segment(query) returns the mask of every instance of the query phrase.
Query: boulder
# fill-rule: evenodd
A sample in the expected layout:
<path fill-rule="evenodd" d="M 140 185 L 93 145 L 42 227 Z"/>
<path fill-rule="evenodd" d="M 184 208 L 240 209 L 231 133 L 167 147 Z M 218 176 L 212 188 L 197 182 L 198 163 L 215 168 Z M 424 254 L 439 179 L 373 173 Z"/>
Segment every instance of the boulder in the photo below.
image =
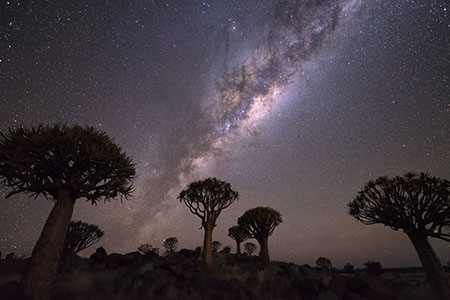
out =
<path fill-rule="evenodd" d="M 241 290 L 246 288 L 245 284 L 239 280 L 234 278 L 232 278 L 228 283 L 228 289 L 233 290 Z"/>
<path fill-rule="evenodd" d="M 344 300 L 369 300 L 369 299 L 362 297 L 359 295 L 355 293 L 351 292 L 346 292 L 344 295 Z"/>
<path fill-rule="evenodd" d="M 90 258 L 92 260 L 95 262 L 104 262 L 108 255 L 103 247 L 100 247 L 96 249 L 96 252 L 91 255 Z"/>
<path fill-rule="evenodd" d="M 145 264 L 140 268 L 140 274 L 144 274 L 145 272 L 149 272 L 153 270 L 154 268 L 154 267 L 153 263 L 149 262 Z"/>
<path fill-rule="evenodd" d="M 168 299 L 175 299 L 177 298 L 178 290 L 176 286 L 174 284 L 170 283 L 164 288 L 164 296 Z"/>
<path fill-rule="evenodd" d="M 119 265 L 119 266 L 141 262 L 143 260 L 143 256 L 138 252 L 132 252 L 122 255 L 123 254 L 114 253 L 110 254 L 106 259 L 107 264 L 110 265 Z"/>
<path fill-rule="evenodd" d="M 176 253 L 179 254 L 187 258 L 193 258 L 197 256 L 198 255 L 197 252 L 194 251 L 189 249 L 182 249 Z"/>
<path fill-rule="evenodd" d="M 317 270 L 307 267 L 302 266 L 301 268 L 300 266 L 301 282 L 300 280 L 301 286 L 301 290 L 304 292 L 311 294 L 318 294 L 320 290 L 321 280 L 322 282 L 322 277 L 321 273 Z"/>
<path fill-rule="evenodd" d="M 154 269 L 150 274 L 150 278 L 151 282 L 155 284 L 158 288 L 161 288 L 165 286 L 169 281 L 169 279 L 170 275 L 168 270 L 160 269 Z"/>
<path fill-rule="evenodd" d="M 183 270 L 182 266 L 178 264 L 179 265 L 170 265 L 169 268 L 173 273 L 174 275 L 178 277 L 179 276 L 182 274 Z"/>
<path fill-rule="evenodd" d="M 339 297 L 332 293 L 328 291 L 324 291 L 326 292 L 322 292 L 317 296 L 317 300 L 341 300 L 343 299 Z"/>
<path fill-rule="evenodd" d="M 0 286 L 0 299 L 5 300 L 26 300 L 25 296 L 23 294 L 23 290 L 19 283 L 17 281 L 13 281 Z"/>
<path fill-rule="evenodd" d="M 341 298 L 343 298 L 345 293 L 348 288 L 348 282 L 347 278 L 344 277 L 337 274 L 333 274 L 329 285 L 327 289 L 329 291 Z"/>
<path fill-rule="evenodd" d="M 350 278 L 348 288 L 349 292 L 354 292 L 370 300 L 400 300 L 389 287 L 385 284 L 383 279 L 378 276 L 365 273 L 358 273 Z"/>
<path fill-rule="evenodd" d="M 130 263 L 140 262 L 143 258 L 143 256 L 140 252 L 136 251 L 135 252 L 131 252 L 124 255 L 123 254 L 124 259 Z"/>

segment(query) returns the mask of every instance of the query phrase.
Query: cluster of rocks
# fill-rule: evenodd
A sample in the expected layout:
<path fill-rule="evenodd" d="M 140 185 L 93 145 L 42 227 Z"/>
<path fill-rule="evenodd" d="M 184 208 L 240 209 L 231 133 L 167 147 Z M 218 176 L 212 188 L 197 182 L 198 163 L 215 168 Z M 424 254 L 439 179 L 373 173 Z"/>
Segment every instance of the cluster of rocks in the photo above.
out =
<path fill-rule="evenodd" d="M 203 266 L 199 253 L 191 250 L 183 249 L 169 256 L 161 257 L 153 253 L 144 256 L 138 252 L 123 254 L 115 253 L 108 255 L 103 248 L 98 248 L 90 259 L 75 258 L 65 266 L 58 277 L 55 287 L 54 299 L 74 300 L 79 299 L 212 299 L 260 299 L 339 300 L 400 300 L 404 299 L 395 294 L 381 277 L 360 273 L 350 276 L 344 276 L 332 271 L 323 271 L 306 265 L 300 266 L 291 263 L 273 262 L 272 270 L 263 270 L 258 257 L 223 253 L 214 253 L 214 269 L 208 270 Z"/>

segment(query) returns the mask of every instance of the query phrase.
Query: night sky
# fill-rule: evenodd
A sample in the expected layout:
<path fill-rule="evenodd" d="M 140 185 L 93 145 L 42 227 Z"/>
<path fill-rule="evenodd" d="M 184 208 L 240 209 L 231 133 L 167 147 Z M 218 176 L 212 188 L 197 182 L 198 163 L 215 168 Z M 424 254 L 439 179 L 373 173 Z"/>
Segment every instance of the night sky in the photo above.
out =
<path fill-rule="evenodd" d="M 202 244 L 203 234 L 199 218 L 191 214 L 175 197 L 191 181 L 214 176 L 230 182 L 241 198 L 222 213 L 212 239 L 235 248 L 235 242 L 227 237 L 227 231 L 247 209 L 258 206 L 270 206 L 281 212 L 284 220 L 269 240 L 270 256 L 276 260 L 313 264 L 319 255 L 328 257 L 337 268 L 348 262 L 358 266 L 369 260 L 379 261 L 387 267 L 420 265 L 416 253 L 404 234 L 379 225 L 364 226 L 349 216 L 346 206 L 367 181 L 383 175 L 400 175 L 407 171 L 427 171 L 436 176 L 450 179 L 450 3 L 443 0 L 330 0 L 266 1 L 258 0 L 162 1 L 0 1 L 0 129 L 3 133 L 10 126 L 60 122 L 92 125 L 107 132 L 135 160 L 137 172 L 135 197 L 122 203 L 118 200 L 93 206 L 79 199 L 72 219 L 98 224 L 106 236 L 95 246 L 104 246 L 109 253 L 134 251 L 143 242 L 160 248 L 165 237 L 177 236 L 181 247 L 193 248 Z M 4 200 L 7 190 L 3 189 L 0 196 L 0 252 L 30 255 L 53 203 L 20 195 Z M 450 255 L 449 243 L 433 242 L 434 248 L 444 263 Z M 87 256 L 94 251 L 93 247 L 83 253 Z"/>

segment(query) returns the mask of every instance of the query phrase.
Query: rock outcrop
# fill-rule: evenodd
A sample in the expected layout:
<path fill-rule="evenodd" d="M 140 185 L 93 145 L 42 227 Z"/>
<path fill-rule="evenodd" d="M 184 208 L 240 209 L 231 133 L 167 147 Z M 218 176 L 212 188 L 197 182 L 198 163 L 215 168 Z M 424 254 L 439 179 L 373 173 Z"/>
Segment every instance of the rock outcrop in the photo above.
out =
<path fill-rule="evenodd" d="M 273 262 L 271 270 L 264 270 L 259 258 L 254 256 L 219 253 L 214 254 L 214 267 L 211 271 L 204 268 L 199 253 L 188 249 L 183 249 L 166 257 L 161 257 L 155 254 L 143 255 L 138 252 L 123 254 L 112 253 L 109 256 L 103 248 L 98 248 L 90 259 L 75 258 L 59 275 L 54 290 L 54 299 L 74 300 L 83 299 L 229 299 L 259 299 L 342 300 L 406 300 L 390 288 L 387 281 L 378 276 L 362 273 L 344 276 L 335 271 L 328 270 L 324 271 L 305 265 L 301 266 L 291 263 Z M 20 288 L 16 280 L 0 287 L 0 299 L 18 292 Z M 3 259 L 0 263 L 0 280 L 2 275 L 1 268 L 5 262 L 12 263 Z"/>

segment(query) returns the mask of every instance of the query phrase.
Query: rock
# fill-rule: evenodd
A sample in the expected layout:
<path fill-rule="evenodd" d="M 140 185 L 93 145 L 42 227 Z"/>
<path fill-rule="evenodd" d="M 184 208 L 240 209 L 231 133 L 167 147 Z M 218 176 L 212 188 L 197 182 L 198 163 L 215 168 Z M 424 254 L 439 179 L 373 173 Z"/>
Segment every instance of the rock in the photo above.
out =
<path fill-rule="evenodd" d="M 342 300 L 341 298 L 332 293 L 328 291 L 326 291 L 321 293 L 317 296 L 317 300 Z"/>
<path fill-rule="evenodd" d="M 343 299 L 346 300 L 369 300 L 366 298 L 364 298 L 359 295 L 355 293 L 350 292 L 346 292 Z"/>
<path fill-rule="evenodd" d="M 228 282 L 228 289 L 235 290 L 244 289 L 245 287 L 245 285 L 240 280 L 233 278 Z"/>
<path fill-rule="evenodd" d="M 113 253 L 108 256 L 106 260 L 107 264 L 111 265 L 118 265 L 122 266 L 123 265 L 136 263 L 140 262 L 143 258 L 143 256 L 138 252 L 132 252 L 124 255 L 116 253 Z"/>
<path fill-rule="evenodd" d="M 174 284 L 170 283 L 165 287 L 164 292 L 164 296 L 168 299 L 175 299 L 177 298 L 178 290 L 176 286 Z"/>
<path fill-rule="evenodd" d="M 323 287 L 328 288 L 331 283 L 332 277 L 333 277 L 333 273 L 332 272 L 327 270 L 328 271 L 322 271 L 321 274 L 322 275 L 321 284 Z"/>
<path fill-rule="evenodd" d="M 183 270 L 182 266 L 180 265 L 170 265 L 169 268 L 174 274 L 174 275 L 178 277 L 179 276 L 182 274 Z"/>
<path fill-rule="evenodd" d="M 165 259 L 168 264 L 174 265 L 179 264 L 183 259 L 184 261 L 185 257 L 181 255 L 173 254 L 168 256 Z"/>
<path fill-rule="evenodd" d="M 7 260 L 11 260 L 15 258 L 15 253 L 13 252 L 6 254 L 5 259 Z"/>
<path fill-rule="evenodd" d="M 138 277 L 132 282 L 131 288 L 131 292 L 135 295 L 143 294 L 142 293 L 142 291 L 145 283 L 145 279 L 146 278 Z"/>
<path fill-rule="evenodd" d="M 154 269 L 150 274 L 150 278 L 151 282 L 158 286 L 160 288 L 164 287 L 169 281 L 169 272 L 168 270 L 160 269 Z"/>
<path fill-rule="evenodd" d="M 144 274 L 143 273 L 152 271 L 154 268 L 154 267 L 153 263 L 150 262 L 145 264 L 140 268 L 140 274 Z"/>
<path fill-rule="evenodd" d="M 300 276 L 300 270 L 298 266 L 294 264 L 291 263 L 284 266 L 283 265 L 283 270 L 286 274 L 288 279 L 292 279 L 296 278 Z"/>
<path fill-rule="evenodd" d="M 393 292 L 384 282 L 383 279 L 378 276 L 364 273 L 358 273 L 351 277 L 349 281 L 348 291 L 354 292 L 365 298 L 372 300 L 397 300 L 399 299 Z"/>
<path fill-rule="evenodd" d="M 197 253 L 195 251 L 188 249 L 182 249 L 176 253 L 179 254 L 187 258 L 193 258 L 197 256 Z"/>
<path fill-rule="evenodd" d="M 321 281 L 323 277 L 323 273 L 316 269 L 314 269 L 306 265 L 299 267 L 299 269 L 300 273 L 304 279 L 308 279 L 317 281 Z"/>
<path fill-rule="evenodd" d="M 134 252 L 128 253 L 124 255 L 123 256 L 126 261 L 130 263 L 133 263 L 141 261 L 143 259 L 143 255 L 140 252 L 136 251 Z"/>
<path fill-rule="evenodd" d="M 201 289 L 193 288 L 195 287 L 190 287 L 188 290 L 189 298 L 187 299 L 202 299 L 202 294 L 200 290 Z"/>
<path fill-rule="evenodd" d="M 152 262 L 155 268 L 166 268 L 168 265 L 167 261 L 164 259 L 160 257 L 155 257 L 157 258 L 152 259 Z"/>
<path fill-rule="evenodd" d="M 196 273 L 194 271 L 190 270 L 184 270 L 182 274 L 182 277 L 188 280 L 194 279 L 192 278 L 194 277 Z"/>
<path fill-rule="evenodd" d="M 347 278 L 344 277 L 336 274 L 333 274 L 331 281 L 327 289 L 329 291 L 341 298 L 343 298 L 346 291 L 348 287 L 348 282 Z"/>
<path fill-rule="evenodd" d="M 100 248 L 97 248 L 95 253 L 94 253 L 89 257 L 95 262 L 102 262 L 107 258 L 107 254 L 104 248 L 102 247 L 98 247 Z"/>
<path fill-rule="evenodd" d="M 0 286 L 0 299 L 5 300 L 26 300 L 25 296 L 23 294 L 23 290 L 19 283 L 17 281 L 13 281 Z"/>
<path fill-rule="evenodd" d="M 124 262 L 123 255 L 118 253 L 113 253 L 109 255 L 108 256 L 106 260 L 108 264 L 113 264 L 122 265 Z"/>
<path fill-rule="evenodd" d="M 301 290 L 303 290 L 303 292 L 311 293 L 312 294 L 316 294 L 320 291 L 319 284 L 321 284 L 322 278 L 323 278 L 321 272 L 306 265 L 304 265 L 299 268 L 301 280 Z"/>

